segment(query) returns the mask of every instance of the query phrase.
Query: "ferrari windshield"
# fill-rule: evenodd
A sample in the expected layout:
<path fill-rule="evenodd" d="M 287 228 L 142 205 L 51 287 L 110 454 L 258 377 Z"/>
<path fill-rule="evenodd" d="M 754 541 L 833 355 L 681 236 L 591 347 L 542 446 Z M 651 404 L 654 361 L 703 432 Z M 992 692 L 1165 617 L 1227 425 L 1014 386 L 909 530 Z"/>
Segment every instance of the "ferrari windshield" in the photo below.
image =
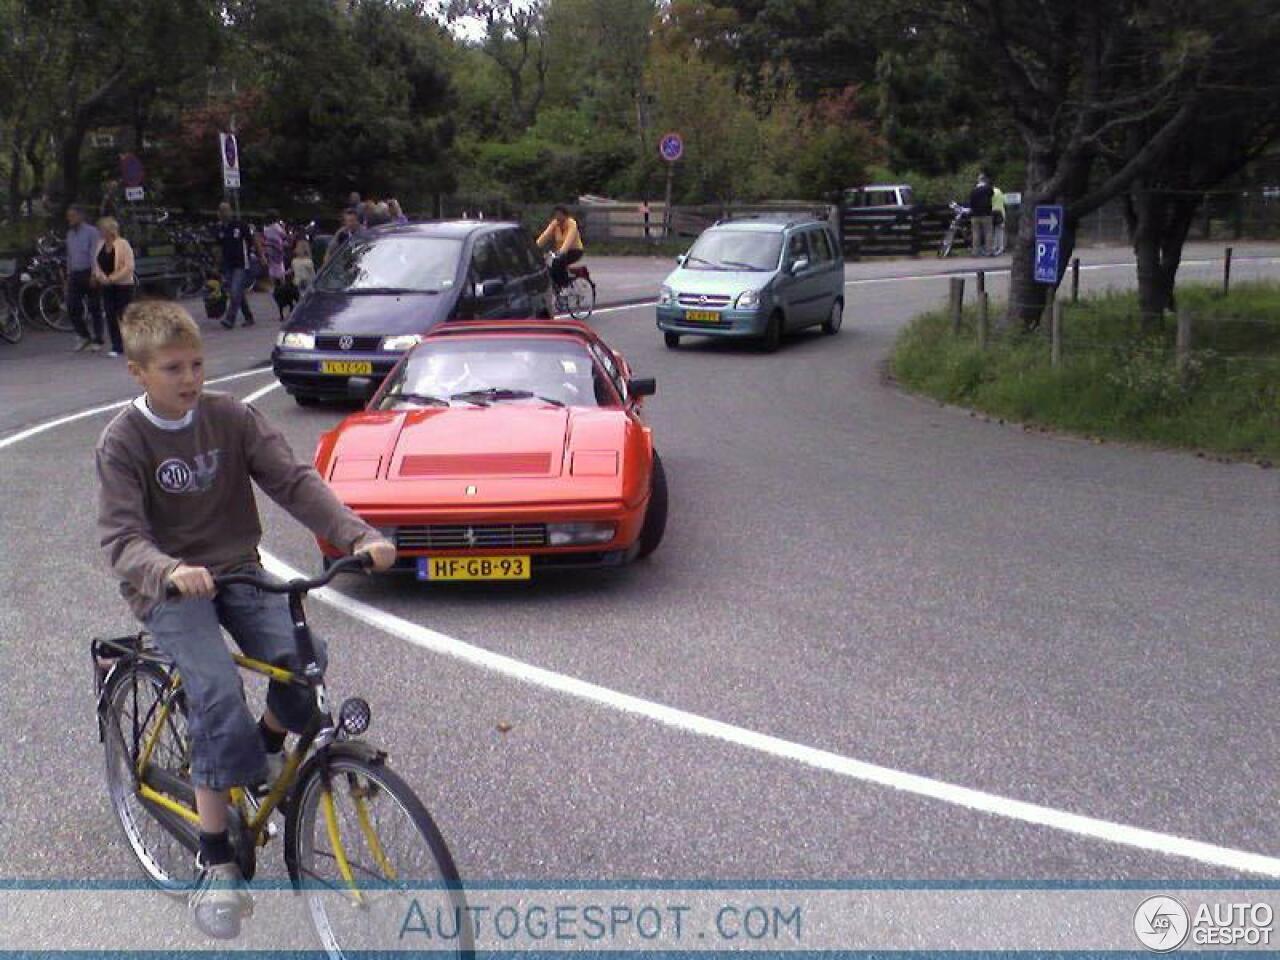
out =
<path fill-rule="evenodd" d="M 543 403 L 581 407 L 615 406 L 620 402 L 612 386 L 583 343 L 570 339 L 462 336 L 436 339 L 417 347 L 388 382 L 378 408 L 389 409 L 460 404 L 487 406 L 502 403 Z"/>
<path fill-rule="evenodd" d="M 735 270 L 772 271 L 777 269 L 782 246 L 781 234 L 748 230 L 714 229 L 703 232 L 690 251 L 684 264 L 686 270 Z"/>
<path fill-rule="evenodd" d="M 439 293 L 452 287 L 457 275 L 462 242 L 451 238 L 394 235 L 373 237 L 357 236 L 343 245 L 316 279 L 315 288 L 322 291 L 359 293 Z"/>

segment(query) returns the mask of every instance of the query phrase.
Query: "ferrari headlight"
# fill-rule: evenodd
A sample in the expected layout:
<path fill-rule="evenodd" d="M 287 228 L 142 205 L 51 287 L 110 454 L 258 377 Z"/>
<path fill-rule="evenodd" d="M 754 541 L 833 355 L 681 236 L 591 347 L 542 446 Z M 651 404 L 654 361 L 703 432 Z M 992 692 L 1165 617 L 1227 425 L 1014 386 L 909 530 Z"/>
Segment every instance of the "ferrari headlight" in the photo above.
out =
<path fill-rule="evenodd" d="M 740 309 L 752 309 L 758 307 L 760 302 L 760 290 L 748 290 L 739 294 L 735 303 L 736 307 Z"/>
<path fill-rule="evenodd" d="M 607 543 L 613 539 L 616 529 L 614 523 L 594 522 L 573 522 L 547 524 L 548 545 L 553 546 L 586 545 Z"/>
<path fill-rule="evenodd" d="M 391 352 L 402 352 L 410 349 L 422 341 L 423 337 L 417 334 L 385 336 L 381 342 L 381 350 Z"/>
<path fill-rule="evenodd" d="M 674 295 L 672 290 L 669 286 L 663 285 L 660 290 L 658 301 L 658 305 L 665 306 L 670 305 L 674 299 Z"/>
<path fill-rule="evenodd" d="M 277 339 L 277 346 L 296 349 L 311 350 L 315 348 L 315 334 L 308 332 L 294 331 L 296 332 L 282 332 Z"/>

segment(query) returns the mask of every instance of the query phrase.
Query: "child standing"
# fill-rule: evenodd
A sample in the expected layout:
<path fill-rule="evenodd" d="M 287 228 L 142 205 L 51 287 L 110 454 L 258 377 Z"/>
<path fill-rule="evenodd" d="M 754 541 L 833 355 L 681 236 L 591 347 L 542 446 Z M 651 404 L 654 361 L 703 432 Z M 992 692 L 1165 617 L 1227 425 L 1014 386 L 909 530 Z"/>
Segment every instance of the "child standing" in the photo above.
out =
<path fill-rule="evenodd" d="M 300 293 L 305 293 L 315 278 L 315 267 L 309 242 L 304 238 L 299 238 L 295 243 L 294 254 L 291 264 L 295 284 Z"/>
<path fill-rule="evenodd" d="M 386 569 L 394 562 L 395 548 L 342 504 L 311 466 L 297 462 L 282 434 L 254 408 L 227 394 L 202 392 L 204 376 L 201 338 L 195 320 L 177 303 L 149 300 L 129 306 L 121 325 L 128 368 L 145 392 L 107 426 L 96 447 L 100 539 L 130 607 L 177 666 L 183 678 L 192 746 L 191 772 L 200 822 L 199 881 L 189 900 L 196 923 L 208 936 L 237 937 L 242 917 L 252 913 L 252 904 L 227 834 L 229 787 L 254 785 L 268 778 L 268 753 L 279 758 L 287 730 L 302 731 L 313 707 L 308 691 L 271 682 L 264 715 L 255 722 L 241 694 L 238 673 L 220 630 L 224 626 L 247 656 L 299 670 L 286 598 L 239 585 L 215 590 L 212 576 L 237 570 L 261 575 L 257 548 L 262 533 L 251 481 L 311 530 L 344 550 L 370 554 L 375 569 Z M 324 645 L 317 642 L 317 660 L 324 666 Z M 169 584 L 180 594 L 176 599 L 165 596 Z"/>

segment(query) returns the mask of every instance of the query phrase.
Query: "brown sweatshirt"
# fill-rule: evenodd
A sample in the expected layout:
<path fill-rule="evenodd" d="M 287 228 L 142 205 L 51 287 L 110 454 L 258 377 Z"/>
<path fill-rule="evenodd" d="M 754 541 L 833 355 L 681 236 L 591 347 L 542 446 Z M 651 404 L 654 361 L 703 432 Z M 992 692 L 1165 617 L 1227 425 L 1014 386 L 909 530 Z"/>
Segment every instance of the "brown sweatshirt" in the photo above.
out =
<path fill-rule="evenodd" d="M 312 532 L 348 552 L 382 537 L 341 502 L 310 465 L 297 462 L 282 433 L 252 407 L 225 393 L 205 392 L 194 411 L 180 422 L 157 419 L 141 398 L 113 419 L 100 437 L 95 453 L 99 482 L 99 528 L 101 544 L 115 573 L 121 578 L 121 593 L 141 620 L 163 599 L 167 576 L 180 562 L 209 568 L 215 575 L 257 560 L 262 530 L 250 479 Z"/>

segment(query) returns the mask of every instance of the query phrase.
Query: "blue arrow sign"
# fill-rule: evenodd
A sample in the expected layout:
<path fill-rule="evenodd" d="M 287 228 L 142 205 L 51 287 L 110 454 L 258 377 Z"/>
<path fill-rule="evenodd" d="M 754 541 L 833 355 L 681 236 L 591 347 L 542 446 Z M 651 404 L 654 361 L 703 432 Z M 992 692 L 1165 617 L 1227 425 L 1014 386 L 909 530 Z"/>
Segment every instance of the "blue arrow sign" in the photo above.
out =
<path fill-rule="evenodd" d="M 1034 282 L 1042 284 L 1057 284 L 1059 275 L 1059 241 L 1051 238 L 1036 238 L 1035 245 Z"/>
<path fill-rule="evenodd" d="M 1064 218 L 1063 207 L 1059 205 L 1044 205 L 1035 207 L 1035 236 L 1037 240 L 1045 238 L 1056 240 L 1061 237 Z"/>

